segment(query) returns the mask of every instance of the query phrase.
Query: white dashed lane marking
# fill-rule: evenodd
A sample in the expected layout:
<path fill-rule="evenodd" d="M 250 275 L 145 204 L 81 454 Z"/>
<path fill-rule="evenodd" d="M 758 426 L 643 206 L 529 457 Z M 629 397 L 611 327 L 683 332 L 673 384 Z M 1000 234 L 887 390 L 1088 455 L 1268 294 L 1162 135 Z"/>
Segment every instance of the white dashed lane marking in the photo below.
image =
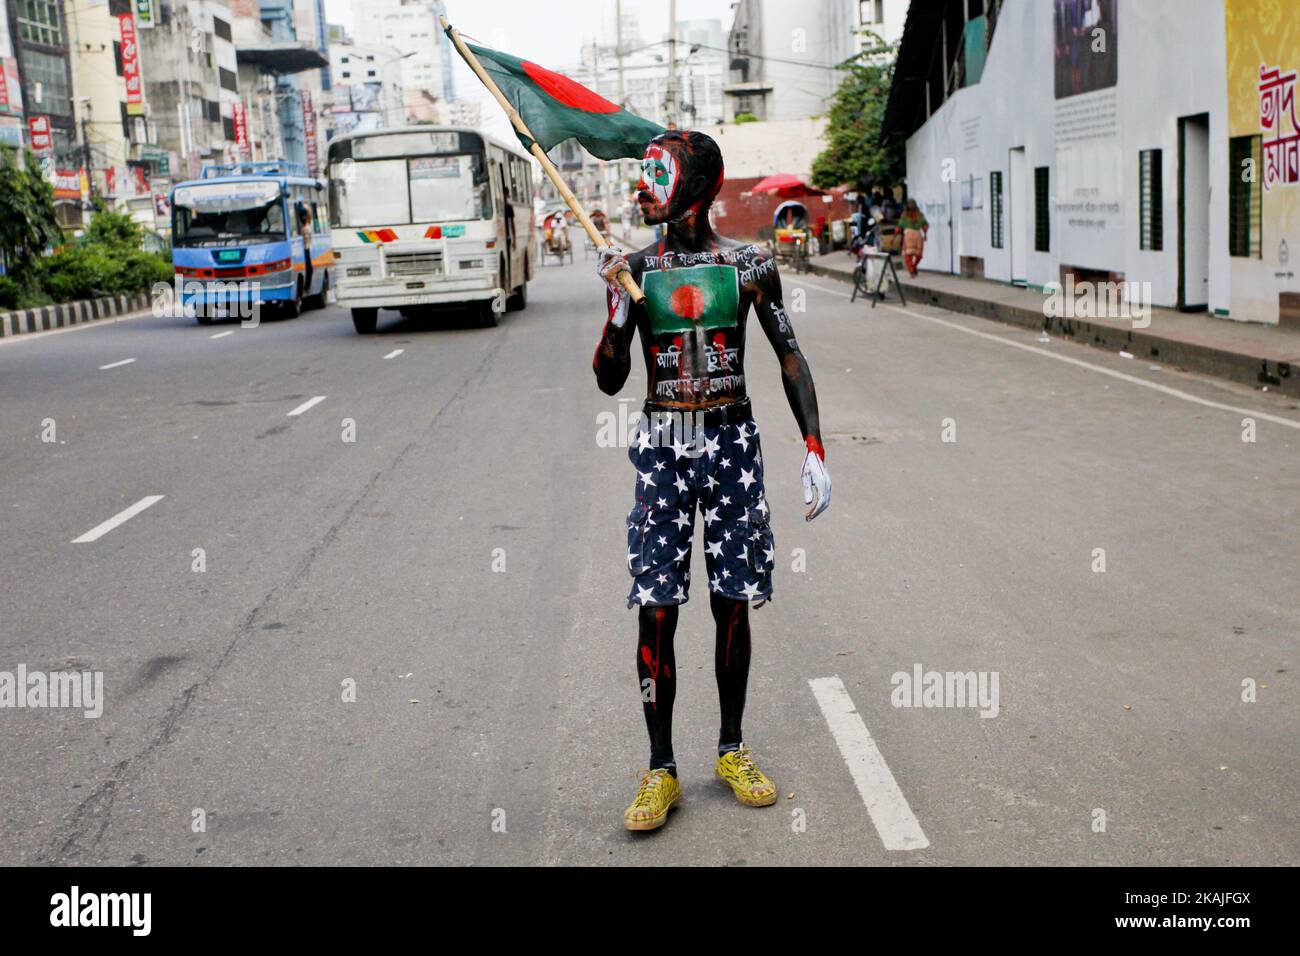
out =
<path fill-rule="evenodd" d="M 144 498 L 73 540 L 73 544 L 90 543 L 95 541 L 153 505 L 163 499 L 164 495 L 152 495 Z"/>
<path fill-rule="evenodd" d="M 287 417 L 294 417 L 302 415 L 321 402 L 325 400 L 326 396 L 325 395 L 315 396 L 289 412 Z"/>
<path fill-rule="evenodd" d="M 404 349 L 396 349 L 382 357 L 386 360 L 392 359 L 404 353 Z"/>
<path fill-rule="evenodd" d="M 234 330 L 227 330 L 220 332 L 216 333 L 210 336 L 210 339 L 219 339 L 232 334 Z"/>
<path fill-rule="evenodd" d="M 886 850 L 919 850 L 931 845 L 839 677 L 832 677 L 811 679 L 809 683 L 874 825 Z"/>
<path fill-rule="evenodd" d="M 128 358 L 120 361 L 100 366 L 98 370 L 108 370 L 127 365 L 136 362 L 136 358 Z"/>

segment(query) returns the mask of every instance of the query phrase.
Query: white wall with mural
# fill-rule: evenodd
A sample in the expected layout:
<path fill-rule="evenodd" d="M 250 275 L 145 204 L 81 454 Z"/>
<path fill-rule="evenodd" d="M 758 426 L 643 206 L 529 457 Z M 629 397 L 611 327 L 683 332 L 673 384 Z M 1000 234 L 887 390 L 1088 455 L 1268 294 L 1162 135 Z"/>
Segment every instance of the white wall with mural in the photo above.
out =
<path fill-rule="evenodd" d="M 985 277 L 1037 286 L 1060 279 L 1062 267 L 1122 274 L 1126 280 L 1148 282 L 1154 304 L 1172 307 L 1180 302 L 1227 311 L 1230 293 L 1227 230 L 1227 143 L 1223 0 L 1145 0 L 1140 4 L 1102 0 L 1060 4 L 1007 0 L 1001 9 L 980 82 L 955 92 L 907 142 L 908 187 L 932 224 L 922 268 L 959 272 L 963 255 L 982 259 Z M 1162 187 L 1160 248 L 1142 248 L 1140 154 L 1153 149 Z M 1035 248 L 1035 169 L 1047 168 L 1047 252 Z M 1182 259 L 1179 242 L 1180 137 L 1184 144 L 1188 194 Z M 993 190 L 999 177 L 1003 186 L 1000 204 Z M 1142 41 L 1160 35 L 1160 44 Z M 1180 300 L 1180 273 L 1186 285 Z M 1000 207 L 1000 228 L 993 228 Z"/>

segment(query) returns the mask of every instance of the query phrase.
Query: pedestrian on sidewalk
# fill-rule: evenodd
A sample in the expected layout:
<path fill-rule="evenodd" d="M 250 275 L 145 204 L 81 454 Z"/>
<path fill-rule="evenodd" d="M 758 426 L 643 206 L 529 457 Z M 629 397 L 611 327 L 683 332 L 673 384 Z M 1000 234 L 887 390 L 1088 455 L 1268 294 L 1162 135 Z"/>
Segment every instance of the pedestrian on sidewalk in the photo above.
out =
<path fill-rule="evenodd" d="M 917 265 L 923 256 L 925 242 L 929 226 L 924 214 L 920 211 L 915 199 L 909 198 L 898 223 L 903 230 L 903 253 L 905 266 L 910 276 L 917 277 Z"/>

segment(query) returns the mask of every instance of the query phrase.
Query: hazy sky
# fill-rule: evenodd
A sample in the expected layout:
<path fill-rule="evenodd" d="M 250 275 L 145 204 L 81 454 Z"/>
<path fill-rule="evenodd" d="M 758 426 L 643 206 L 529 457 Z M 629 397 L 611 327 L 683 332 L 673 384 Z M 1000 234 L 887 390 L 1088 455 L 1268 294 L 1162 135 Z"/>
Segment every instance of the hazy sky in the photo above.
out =
<path fill-rule="evenodd" d="M 487 46 L 515 54 L 560 71 L 577 63 L 583 42 L 601 37 L 603 22 L 612 25 L 616 0 L 446 0 L 447 18 L 456 29 Z M 503 113 L 466 66 L 457 59 L 455 77 L 457 97 L 483 101 L 484 129 L 496 135 L 511 139 L 513 132 Z M 639 13 L 642 44 L 661 40 L 668 32 L 669 0 L 623 0 L 623 11 Z M 730 0 L 677 0 L 677 19 L 720 19 L 725 34 L 733 19 Z M 325 0 L 328 21 L 352 28 L 353 0 Z"/>
<path fill-rule="evenodd" d="M 461 32 L 472 35 L 484 43 L 557 69 L 576 61 L 581 43 L 599 35 L 605 17 L 612 23 L 615 0 L 446 0 L 448 20 Z M 640 15 L 643 43 L 658 40 L 667 32 L 669 0 L 623 0 L 624 13 L 636 12 Z M 677 19 L 720 19 L 725 32 L 732 22 L 731 0 L 677 0 Z M 351 27 L 353 0 L 325 0 L 328 21 Z"/>

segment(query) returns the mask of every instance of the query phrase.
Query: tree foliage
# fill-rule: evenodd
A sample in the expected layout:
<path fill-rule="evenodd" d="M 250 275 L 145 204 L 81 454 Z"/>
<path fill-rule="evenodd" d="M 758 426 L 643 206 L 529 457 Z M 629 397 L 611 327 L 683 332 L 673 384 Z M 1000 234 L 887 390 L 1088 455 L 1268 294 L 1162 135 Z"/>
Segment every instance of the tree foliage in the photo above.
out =
<path fill-rule="evenodd" d="M 156 283 L 171 280 L 172 268 L 165 255 L 141 250 L 145 232 L 129 214 L 98 209 L 77 241 L 66 243 L 57 222 L 52 188 L 29 153 L 24 167 L 18 165 L 11 149 L 0 150 L 0 249 L 5 255 L 8 273 L 0 278 L 0 309 L 21 308 L 114 294 L 132 294 L 147 291 Z"/>
<path fill-rule="evenodd" d="M 902 180 L 905 174 L 904 144 L 896 141 L 881 147 L 879 139 L 893 75 L 895 46 L 887 44 L 877 35 L 867 30 L 863 51 L 839 65 L 847 74 L 832 98 L 824 137 L 827 145 L 814 161 L 812 171 L 813 185 L 824 188 L 847 184 L 860 188 L 876 182 L 892 186 Z"/>
<path fill-rule="evenodd" d="M 85 241 L 126 247 L 133 249 L 139 249 L 143 240 L 144 233 L 139 223 L 127 213 L 104 210 L 95 211 L 85 232 Z"/>
<path fill-rule="evenodd" d="M 14 148 L 0 146 L 0 251 L 11 266 L 21 265 L 50 246 L 57 245 L 62 239 L 54 204 L 53 187 L 41 174 L 40 169 L 31 153 L 26 153 L 24 165 L 18 165 Z"/>

